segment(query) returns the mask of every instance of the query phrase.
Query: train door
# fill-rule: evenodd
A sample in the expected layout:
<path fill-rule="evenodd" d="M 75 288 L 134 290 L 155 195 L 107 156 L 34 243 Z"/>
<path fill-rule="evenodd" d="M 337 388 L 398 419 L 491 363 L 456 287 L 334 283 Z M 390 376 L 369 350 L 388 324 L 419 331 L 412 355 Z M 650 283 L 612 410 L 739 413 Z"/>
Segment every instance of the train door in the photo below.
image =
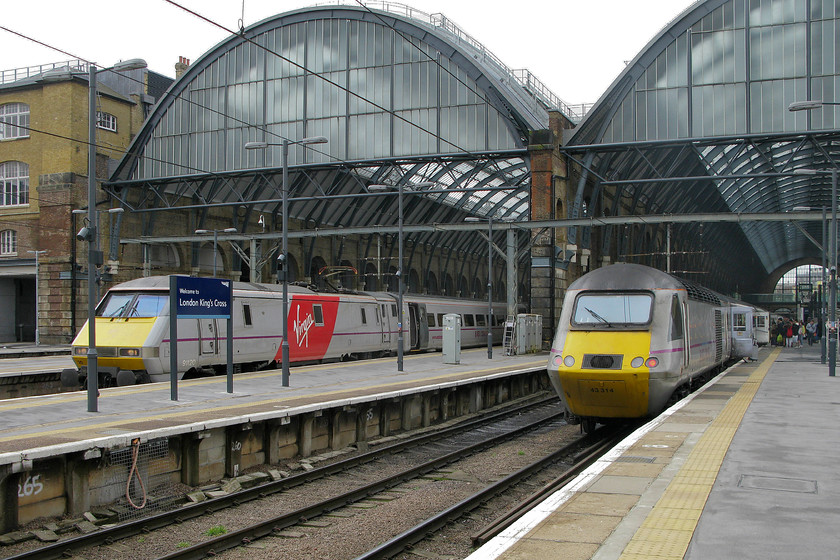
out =
<path fill-rule="evenodd" d="M 409 310 L 410 336 L 410 349 L 419 349 L 428 347 L 429 339 L 429 335 L 428 322 L 426 314 L 426 308 L 424 304 L 414 303 L 409 303 Z"/>
<path fill-rule="evenodd" d="M 383 346 L 386 348 L 390 348 L 391 336 L 391 315 L 388 311 L 388 304 L 380 304 L 381 317 L 382 339 Z"/>
<path fill-rule="evenodd" d="M 687 302 L 682 302 L 682 306 L 683 334 L 683 364 L 686 368 L 690 365 L 691 357 L 690 331 L 689 328 L 690 323 L 689 320 L 689 307 Z"/>
<path fill-rule="evenodd" d="M 200 351 L 200 355 L 205 355 L 218 354 L 218 336 L 216 319 L 198 319 L 199 327 Z"/>
<path fill-rule="evenodd" d="M 681 360 L 683 369 L 688 366 L 688 361 L 687 324 L 684 310 L 688 310 L 686 306 L 679 301 L 679 297 L 675 293 L 672 297 L 671 314 L 671 327 L 670 338 L 673 343 L 678 344 L 681 348 L 682 358 Z"/>

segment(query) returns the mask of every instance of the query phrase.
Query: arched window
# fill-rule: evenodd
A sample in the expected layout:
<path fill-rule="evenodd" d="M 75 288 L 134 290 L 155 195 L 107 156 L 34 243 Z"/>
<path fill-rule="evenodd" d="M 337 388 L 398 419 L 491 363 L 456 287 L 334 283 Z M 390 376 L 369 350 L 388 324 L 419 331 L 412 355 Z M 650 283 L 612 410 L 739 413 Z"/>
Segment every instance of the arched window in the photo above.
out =
<path fill-rule="evenodd" d="M 27 205 L 29 202 L 29 167 L 27 163 L 16 161 L 0 162 L 0 206 L 12 206 Z"/>
<path fill-rule="evenodd" d="M 7 103 L 0 106 L 0 140 L 4 140 L 18 138 L 29 138 L 29 106 L 24 103 Z"/>
<path fill-rule="evenodd" d="M 10 256 L 17 255 L 17 232 L 14 230 L 4 230 L 0 232 L 0 255 L 5 256 Z"/>

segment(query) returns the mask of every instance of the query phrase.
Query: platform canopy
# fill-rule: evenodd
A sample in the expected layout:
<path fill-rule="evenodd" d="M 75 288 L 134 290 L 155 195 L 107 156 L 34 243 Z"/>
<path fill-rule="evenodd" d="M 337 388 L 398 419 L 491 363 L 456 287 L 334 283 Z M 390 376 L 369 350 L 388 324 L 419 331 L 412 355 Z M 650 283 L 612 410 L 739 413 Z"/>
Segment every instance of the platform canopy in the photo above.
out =
<path fill-rule="evenodd" d="M 530 130 L 547 128 L 549 105 L 560 105 L 526 72 L 510 70 L 482 46 L 441 14 L 426 14 L 403 5 L 371 3 L 376 9 L 356 4 L 305 8 L 264 20 L 221 42 L 189 67 L 161 101 L 104 188 L 132 211 L 149 213 L 143 235 L 153 235 L 154 212 L 190 205 L 205 213 L 213 204 L 237 208 L 240 232 L 247 233 L 252 213 L 263 215 L 266 225 L 281 219 L 282 141 L 289 140 L 289 217 L 308 228 L 367 227 L 397 223 L 397 196 L 369 197 L 369 185 L 404 186 L 405 225 L 461 222 L 468 216 L 515 222 L 528 219 L 530 174 L 527 145 Z M 449 232 L 416 234 L 412 242 L 486 252 L 486 242 L 479 237 Z M 294 143 L 322 135 L 328 143 L 302 146 Z M 264 150 L 245 150 L 248 142 L 269 143 Z"/>
<path fill-rule="evenodd" d="M 562 150 L 579 166 L 571 215 L 680 214 L 700 212 L 775 213 L 811 208 L 816 214 L 831 208 L 831 170 L 840 167 L 840 5 L 833 0 L 709 0 L 696 3 L 673 20 L 631 61 L 574 132 Z M 799 264 L 821 263 L 823 223 L 819 220 L 807 222 L 694 223 L 673 225 L 671 237 L 679 249 L 673 253 L 673 263 L 684 275 L 728 293 L 770 291 L 782 273 Z M 624 260 L 664 264 L 665 224 L 620 234 L 613 230 L 597 238 L 584 231 L 573 232 L 573 240 L 600 243 L 600 250 Z M 790 104 L 810 100 L 835 103 L 813 110 L 789 111 Z"/>

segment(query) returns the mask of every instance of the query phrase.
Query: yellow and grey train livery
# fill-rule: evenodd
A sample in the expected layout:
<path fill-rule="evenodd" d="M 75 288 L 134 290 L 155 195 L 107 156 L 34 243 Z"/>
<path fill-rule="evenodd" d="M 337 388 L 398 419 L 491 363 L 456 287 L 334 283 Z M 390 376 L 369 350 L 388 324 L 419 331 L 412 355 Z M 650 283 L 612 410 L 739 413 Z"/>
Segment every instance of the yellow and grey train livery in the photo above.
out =
<path fill-rule="evenodd" d="M 571 284 L 566 294 L 548 364 L 550 378 L 565 407 L 569 420 L 574 423 L 582 422 L 585 431 L 590 431 L 597 422 L 652 416 L 660 412 L 673 397 L 687 394 L 691 385 L 720 369 L 732 357 L 734 332 L 731 325 L 730 301 L 715 292 L 649 267 L 632 264 L 615 264 L 592 271 Z"/>

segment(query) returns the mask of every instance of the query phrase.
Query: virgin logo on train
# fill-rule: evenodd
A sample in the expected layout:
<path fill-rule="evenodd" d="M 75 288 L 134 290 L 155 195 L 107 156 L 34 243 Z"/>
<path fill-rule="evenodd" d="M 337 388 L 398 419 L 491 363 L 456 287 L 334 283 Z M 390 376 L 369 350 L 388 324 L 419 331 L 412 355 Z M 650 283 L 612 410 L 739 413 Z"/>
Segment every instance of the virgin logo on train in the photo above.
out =
<path fill-rule="evenodd" d="M 296 318 L 293 322 L 293 329 L 296 336 L 297 344 L 299 347 L 305 345 L 308 349 L 309 345 L 309 330 L 316 324 L 312 314 L 307 314 L 303 321 L 300 320 L 300 306 L 297 306 Z"/>

